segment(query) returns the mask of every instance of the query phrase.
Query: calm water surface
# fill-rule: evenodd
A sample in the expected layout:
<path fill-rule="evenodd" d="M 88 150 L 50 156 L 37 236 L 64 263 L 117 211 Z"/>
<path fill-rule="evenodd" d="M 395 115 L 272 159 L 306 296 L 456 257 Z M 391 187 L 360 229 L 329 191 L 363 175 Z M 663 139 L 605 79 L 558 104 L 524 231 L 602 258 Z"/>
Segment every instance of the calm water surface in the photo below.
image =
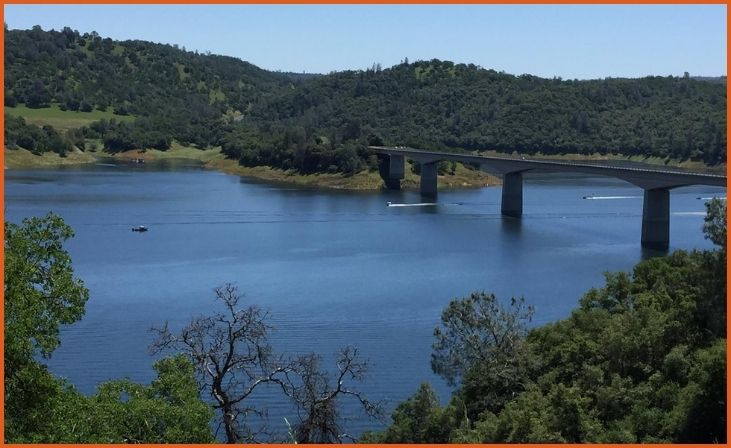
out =
<path fill-rule="evenodd" d="M 75 230 L 77 236 L 67 243 L 76 272 L 92 292 L 83 320 L 62 330 L 62 344 L 49 362 L 51 369 L 89 394 L 100 381 L 123 377 L 145 382 L 153 378 L 149 327 L 168 321 L 174 329 L 186 324 L 193 315 L 210 312 L 214 306 L 212 288 L 227 282 L 236 282 L 248 301 L 269 309 L 276 329 L 273 340 L 276 350 L 292 354 L 313 351 L 323 354 L 327 362 L 342 345 L 354 344 L 371 363 L 367 383 L 362 386 L 370 398 L 387 400 L 387 411 L 412 394 L 422 381 L 430 381 L 446 400 L 450 389 L 429 370 L 432 332 L 449 300 L 482 289 L 502 297 L 523 296 L 536 307 L 535 325 L 566 317 L 585 290 L 602 284 L 604 271 L 627 270 L 648 254 L 639 247 L 643 191 L 619 180 L 594 178 L 528 177 L 524 188 L 524 217 L 519 220 L 500 217 L 500 188 L 441 192 L 436 207 L 387 207 L 385 202 L 416 203 L 422 200 L 416 192 L 340 193 L 270 185 L 193 167 L 169 169 L 158 167 L 95 166 L 51 171 L 5 171 L 7 220 L 58 212 Z M 701 231 L 705 197 L 725 196 L 725 188 L 689 187 L 671 192 L 671 249 L 710 248 Z M 276 424 L 292 412 L 274 391 L 263 391 L 257 398 Z M 353 407 L 347 409 L 352 433 L 382 425 L 359 418 Z M 132 226 L 146 224 L 151 230 L 142 234 L 129 231 Z M 586 200 L 587 195 L 614 198 Z"/>

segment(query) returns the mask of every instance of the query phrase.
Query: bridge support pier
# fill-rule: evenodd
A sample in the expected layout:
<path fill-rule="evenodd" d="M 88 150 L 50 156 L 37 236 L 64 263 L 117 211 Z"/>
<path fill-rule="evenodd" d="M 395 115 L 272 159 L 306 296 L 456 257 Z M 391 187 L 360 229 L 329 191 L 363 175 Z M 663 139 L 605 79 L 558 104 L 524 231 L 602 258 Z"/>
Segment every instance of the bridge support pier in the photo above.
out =
<path fill-rule="evenodd" d="M 438 166 L 438 162 L 432 162 L 430 163 L 421 163 L 420 170 L 421 174 L 420 183 L 420 191 L 422 196 L 432 198 L 437 198 L 437 188 L 438 184 L 437 180 Z"/>
<path fill-rule="evenodd" d="M 644 189 L 644 195 L 641 243 L 642 247 L 660 250 L 666 250 L 669 245 L 669 219 L 670 211 L 669 190 L 665 188 Z"/>
<path fill-rule="evenodd" d="M 399 181 L 405 177 L 405 157 L 402 155 L 389 155 L 385 172 L 381 174 L 387 189 L 394 190 L 399 190 L 401 186 Z"/>
<path fill-rule="evenodd" d="M 502 215 L 514 217 L 519 217 L 522 215 L 523 201 L 522 189 L 523 185 L 522 176 L 522 172 L 514 172 L 512 173 L 506 173 L 503 177 L 501 209 Z"/>

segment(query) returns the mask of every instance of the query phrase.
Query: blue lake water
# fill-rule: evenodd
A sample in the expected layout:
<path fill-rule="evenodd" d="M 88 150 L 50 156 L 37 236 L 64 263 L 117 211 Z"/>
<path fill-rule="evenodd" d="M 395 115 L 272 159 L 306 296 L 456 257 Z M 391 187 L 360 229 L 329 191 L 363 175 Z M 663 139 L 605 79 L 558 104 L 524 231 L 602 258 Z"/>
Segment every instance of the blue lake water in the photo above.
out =
<path fill-rule="evenodd" d="M 436 206 L 388 207 L 386 203 L 423 203 L 417 192 L 348 193 L 278 186 L 193 167 L 90 166 L 46 171 L 6 171 L 5 218 L 15 222 L 53 210 L 75 229 L 76 237 L 67 243 L 77 275 L 83 279 L 92 294 L 83 320 L 63 329 L 61 346 L 48 362 L 53 372 L 66 378 L 87 394 L 101 381 L 123 377 L 145 382 L 153 378 L 149 327 L 167 322 L 178 329 L 195 315 L 215 310 L 212 289 L 226 282 L 235 282 L 248 301 L 269 310 L 275 330 L 272 341 L 276 351 L 293 354 L 315 351 L 331 364 L 335 351 L 346 345 L 356 345 L 371 367 L 366 381 L 360 387 L 371 399 L 386 400 L 387 412 L 413 393 L 422 381 L 432 382 L 445 402 L 451 391 L 430 369 L 432 333 L 447 302 L 476 290 L 493 292 L 503 299 L 520 295 L 536 307 L 535 325 L 566 317 L 586 290 L 603 284 L 604 271 L 628 270 L 642 258 L 652 255 L 639 247 L 643 190 L 618 180 L 580 177 L 525 177 L 524 215 L 520 220 L 500 216 L 500 188 L 442 191 Z M 712 247 L 702 234 L 705 197 L 725 196 L 725 188 L 687 187 L 671 191 L 671 250 Z M 267 409 L 275 427 L 292 414 L 289 405 L 274 390 L 263 390 L 255 400 Z M 382 427 L 382 423 L 362 419 L 352 405 L 345 408 L 350 433 Z M 140 223 L 149 227 L 149 233 L 136 233 L 129 230 Z M 584 200 L 589 195 L 607 199 Z"/>

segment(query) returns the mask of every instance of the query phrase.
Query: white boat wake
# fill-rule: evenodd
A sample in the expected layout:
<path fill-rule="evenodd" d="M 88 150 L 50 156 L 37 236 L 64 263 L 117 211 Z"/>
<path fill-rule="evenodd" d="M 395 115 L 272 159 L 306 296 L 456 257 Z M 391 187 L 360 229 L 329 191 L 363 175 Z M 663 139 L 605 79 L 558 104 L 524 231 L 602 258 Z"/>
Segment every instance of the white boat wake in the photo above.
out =
<path fill-rule="evenodd" d="M 435 206 L 439 204 L 435 203 L 397 203 L 387 202 L 387 206 L 390 207 L 411 207 L 430 206 Z"/>
<path fill-rule="evenodd" d="M 592 200 L 605 200 L 624 199 L 637 199 L 642 197 L 640 196 L 583 196 L 583 199 Z"/>

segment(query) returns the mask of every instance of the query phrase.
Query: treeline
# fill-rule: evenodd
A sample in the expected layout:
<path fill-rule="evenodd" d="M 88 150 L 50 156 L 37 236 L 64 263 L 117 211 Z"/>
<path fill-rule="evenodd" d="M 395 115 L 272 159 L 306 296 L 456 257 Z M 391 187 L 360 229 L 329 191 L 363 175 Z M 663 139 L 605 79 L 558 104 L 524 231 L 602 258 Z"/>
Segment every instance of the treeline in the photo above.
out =
<path fill-rule="evenodd" d="M 726 140 L 725 85 L 694 80 L 689 77 L 650 77 L 639 79 L 610 79 L 583 81 L 540 78 L 528 75 L 514 76 L 469 65 L 435 60 L 401 64 L 385 70 L 374 69 L 336 73 L 304 83 L 266 105 L 266 109 L 256 111 L 256 115 L 266 120 L 295 121 L 314 128 L 339 129 L 349 126 L 373 129 L 386 143 L 428 148 L 495 149 L 499 151 L 553 154 L 611 153 L 702 160 L 711 165 L 724 161 Z"/>
<path fill-rule="evenodd" d="M 253 125 L 243 124 L 226 133 L 220 141 L 221 151 L 228 156 L 237 159 L 245 166 L 259 166 L 263 165 L 295 170 L 306 174 L 320 172 L 341 172 L 347 174 L 354 174 L 366 168 L 373 170 L 378 168 L 378 158 L 367 150 L 365 142 L 355 139 L 347 139 L 340 135 L 321 135 L 307 130 L 301 126 L 267 126 L 265 132 Z"/>
<path fill-rule="evenodd" d="M 212 115 L 217 118 L 229 108 L 244 110 L 279 83 L 286 83 L 283 78 L 235 58 L 213 55 L 202 55 L 172 46 L 140 41 L 115 41 L 109 38 L 103 38 L 94 32 L 82 34 L 68 28 L 58 31 L 44 31 L 38 25 L 31 30 L 5 30 L 6 104 L 24 103 L 29 107 L 43 107 L 55 101 L 72 110 L 77 110 L 85 103 L 100 111 L 110 109 L 121 115 L 162 116 L 184 114 L 193 120 Z"/>
<path fill-rule="evenodd" d="M 366 434 L 362 440 L 373 443 L 726 443 L 726 205 L 721 200 L 709 202 L 705 233 L 720 248 L 712 251 L 677 252 L 638 263 L 632 273 L 607 274 L 605 287 L 589 290 L 569 318 L 528 330 L 533 311 L 522 299 L 513 299 L 510 305 L 502 305 L 494 295 L 479 293 L 452 301 L 442 314 L 442 323 L 435 331 L 432 360 L 433 371 L 458 386 L 447 406 L 441 406 L 432 388 L 427 383 L 393 412 L 391 425 L 383 432 Z"/>
<path fill-rule="evenodd" d="M 104 148 L 111 152 L 125 151 L 137 148 L 149 148 L 161 150 L 169 150 L 171 143 L 171 137 L 160 128 L 160 120 L 141 118 L 129 123 L 113 119 L 107 120 L 103 119 L 81 129 L 82 135 L 86 138 L 99 139 L 103 141 Z"/>
<path fill-rule="evenodd" d="M 115 41 L 92 32 L 82 34 L 68 28 L 47 32 L 36 26 L 30 30 L 5 30 L 5 106 L 21 104 L 38 109 L 54 103 L 69 111 L 110 110 L 119 115 L 133 115 L 144 122 L 117 126 L 118 139 L 104 140 L 108 150 L 167 146 L 163 142 L 177 141 L 202 148 L 221 146 L 228 155 L 247 165 L 262 164 L 305 172 L 351 172 L 371 167 L 365 146 L 376 143 L 444 150 L 494 150 L 510 152 L 557 154 L 608 153 L 699 160 L 711 165 L 725 162 L 726 130 L 725 78 L 711 82 L 685 76 L 632 79 L 576 80 L 544 79 L 528 75 L 515 76 L 478 67 L 436 60 L 401 64 L 385 69 L 375 64 L 366 70 L 340 72 L 321 76 L 266 71 L 234 58 L 193 52 L 174 46 L 138 41 Z M 152 129 L 159 134 L 151 139 L 155 146 L 140 135 Z M 236 141 L 243 135 L 245 143 Z"/>
<path fill-rule="evenodd" d="M 23 118 L 6 115 L 5 120 L 5 146 L 10 149 L 21 148 L 26 149 L 37 155 L 47 152 L 56 152 L 63 157 L 75 147 L 81 150 L 87 149 L 88 139 L 102 140 L 105 149 L 111 152 L 125 151 L 137 148 L 148 148 L 166 150 L 170 148 L 171 141 L 170 137 L 156 126 L 156 120 L 144 118 L 128 122 L 113 119 L 109 120 L 103 119 L 96 122 L 87 127 L 69 130 L 64 133 L 58 132 L 50 125 L 39 126 L 27 123 Z"/>
<path fill-rule="evenodd" d="M 166 138 L 203 147 L 217 144 L 218 134 L 211 130 L 219 130 L 227 119 L 231 120 L 247 110 L 282 84 L 291 84 L 287 78 L 260 69 L 236 58 L 199 54 L 172 46 L 139 41 L 116 41 L 99 36 L 96 32 L 82 34 L 68 28 L 58 31 L 44 31 L 36 25 L 32 30 L 16 31 L 5 30 L 5 106 L 12 106 L 22 103 L 31 108 L 42 108 L 54 103 L 67 110 L 111 110 L 116 114 L 150 118 Z"/>
<path fill-rule="evenodd" d="M 21 147 L 30 151 L 38 155 L 44 152 L 55 152 L 63 156 L 70 151 L 75 143 L 79 145 L 83 148 L 83 137 L 79 138 L 78 132 L 69 133 L 69 135 L 63 135 L 50 126 L 45 126 L 41 127 L 26 123 L 22 117 L 16 117 L 5 115 L 5 122 L 4 137 L 6 147 L 11 149 Z"/>

